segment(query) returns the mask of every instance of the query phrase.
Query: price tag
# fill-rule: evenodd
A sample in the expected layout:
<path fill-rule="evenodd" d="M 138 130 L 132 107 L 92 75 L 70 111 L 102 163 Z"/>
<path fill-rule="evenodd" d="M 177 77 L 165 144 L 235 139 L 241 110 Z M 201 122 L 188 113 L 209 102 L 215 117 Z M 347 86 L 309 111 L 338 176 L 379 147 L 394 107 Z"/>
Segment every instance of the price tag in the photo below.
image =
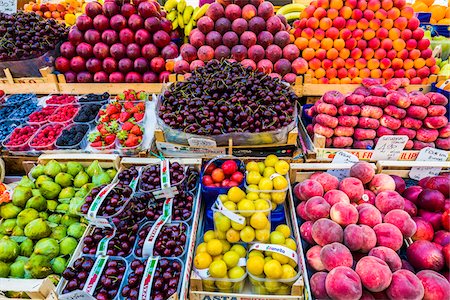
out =
<path fill-rule="evenodd" d="M 209 268 L 205 269 L 198 269 L 194 267 L 194 271 L 201 277 L 199 278 L 206 279 L 210 277 L 211 277 L 209 270 Z"/>
<path fill-rule="evenodd" d="M 217 147 L 217 144 L 215 140 L 203 138 L 197 138 L 193 137 L 195 138 L 189 138 L 188 141 L 189 146 L 194 147 Z"/>
<path fill-rule="evenodd" d="M 372 155 L 371 160 L 377 161 L 384 160 L 398 160 L 398 159 L 406 144 L 408 140 L 408 137 L 404 135 L 392 136 L 394 135 L 387 135 L 380 138 L 379 139 Z"/>
<path fill-rule="evenodd" d="M 147 261 L 146 267 L 144 271 L 144 277 L 142 281 L 141 282 L 139 293 L 139 299 L 144 299 L 148 300 L 150 299 L 152 283 L 153 283 L 154 274 L 158 265 L 159 257 L 150 257 Z"/>
<path fill-rule="evenodd" d="M 275 252 L 279 254 L 283 255 L 293 260 L 298 264 L 298 256 L 296 252 L 291 249 L 284 246 L 273 244 L 265 244 L 257 243 L 255 244 L 254 244 L 250 247 L 249 252 L 253 250 L 266 251 Z"/>
<path fill-rule="evenodd" d="M 0 12 L 2 12 L 8 14 L 13 14 L 17 12 L 17 0 L 0 0 Z"/>
<path fill-rule="evenodd" d="M 142 252 L 142 256 L 145 257 L 151 257 L 153 254 L 153 250 L 155 242 L 156 239 L 164 225 L 170 220 L 170 216 L 167 216 L 166 211 L 166 209 L 163 209 L 163 215 L 162 215 L 158 218 L 150 229 L 145 239 Z"/>
<path fill-rule="evenodd" d="M 332 162 L 333 163 L 346 163 L 350 166 L 346 169 L 337 169 L 329 170 L 326 172 L 338 178 L 339 181 L 350 176 L 349 175 L 350 170 L 349 170 L 353 164 L 359 162 L 359 159 L 354 155 L 348 152 L 344 151 L 340 151 L 338 152 L 337 152 Z"/>
<path fill-rule="evenodd" d="M 443 6 L 448 7 L 448 1 L 446 0 L 435 0 L 433 4 L 435 5 L 439 5 Z"/>
<path fill-rule="evenodd" d="M 206 155 L 210 156 L 225 155 L 226 153 L 226 147 L 218 147 L 214 148 L 208 147 L 204 147 L 200 148 L 180 145 L 175 145 L 170 143 L 162 142 L 156 142 L 156 146 L 158 150 L 168 156 L 189 157 L 202 157 Z"/>
<path fill-rule="evenodd" d="M 432 148 L 430 147 L 425 148 L 421 149 L 415 161 L 446 161 L 448 157 L 448 153 L 446 151 Z M 412 179 L 419 180 L 426 177 L 431 176 L 436 176 L 440 173 L 442 168 L 436 167 L 412 167 L 409 173 L 409 177 Z"/>
<path fill-rule="evenodd" d="M 112 238 L 114 235 L 116 230 L 114 226 L 114 228 L 113 231 L 109 234 L 108 235 L 101 239 L 97 247 L 97 255 L 101 255 L 103 256 L 107 255 L 107 251 L 109 243 L 109 242 Z"/>
<path fill-rule="evenodd" d="M 237 223 L 242 225 L 245 224 L 245 217 L 239 215 L 230 210 L 224 206 L 223 205 L 219 198 L 218 197 L 215 203 L 215 204 L 218 210 L 224 215 L 231 220 Z"/>
<path fill-rule="evenodd" d="M 99 256 L 96 260 L 93 267 L 90 272 L 85 284 L 83 291 L 91 295 L 92 295 L 95 290 L 96 287 L 98 282 L 99 281 L 104 268 L 109 258 L 109 256 Z"/>
<path fill-rule="evenodd" d="M 84 291 L 80 290 L 75 290 L 77 291 L 68 292 L 70 293 L 60 295 L 58 298 L 62 300 L 95 300 L 95 298 Z"/>

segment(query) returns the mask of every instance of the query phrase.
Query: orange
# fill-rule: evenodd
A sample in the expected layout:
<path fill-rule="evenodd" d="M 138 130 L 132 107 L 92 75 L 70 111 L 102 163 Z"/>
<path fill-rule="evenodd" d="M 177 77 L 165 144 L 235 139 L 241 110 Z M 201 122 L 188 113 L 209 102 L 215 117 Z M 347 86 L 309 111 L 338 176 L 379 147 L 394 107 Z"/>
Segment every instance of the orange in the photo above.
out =
<path fill-rule="evenodd" d="M 434 5 L 430 8 L 429 12 L 431 12 L 431 18 L 437 21 L 439 21 L 444 18 L 446 14 L 446 10 L 447 8 L 443 6 L 438 5 Z"/>

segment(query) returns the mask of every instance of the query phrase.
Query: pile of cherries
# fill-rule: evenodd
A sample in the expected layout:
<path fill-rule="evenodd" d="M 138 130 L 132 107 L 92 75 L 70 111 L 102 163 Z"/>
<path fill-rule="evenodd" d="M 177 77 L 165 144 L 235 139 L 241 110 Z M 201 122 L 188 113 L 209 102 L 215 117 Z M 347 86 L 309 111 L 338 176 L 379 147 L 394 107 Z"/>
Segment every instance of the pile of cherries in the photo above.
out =
<path fill-rule="evenodd" d="M 67 268 L 63 271 L 62 276 L 64 279 L 68 281 L 63 291 L 63 294 L 68 293 L 75 290 L 83 290 L 85 283 L 94 264 L 94 259 L 89 257 L 79 257 L 73 264 L 73 266 Z"/>
<path fill-rule="evenodd" d="M 185 221 L 191 218 L 194 198 L 192 194 L 184 191 L 180 191 L 173 199 L 172 210 L 172 220 L 179 221 Z M 161 216 L 163 212 L 163 208 L 165 199 L 155 199 L 150 193 L 144 193 L 137 196 L 142 199 L 147 199 L 148 203 L 148 208 L 146 212 L 146 217 L 151 221 L 155 221 Z"/>
<path fill-rule="evenodd" d="M 153 250 L 153 256 L 173 257 L 177 257 L 182 255 L 186 246 L 187 236 L 186 237 L 187 226 L 183 223 L 178 223 L 176 224 L 168 224 L 164 225 L 155 241 L 155 244 Z M 142 257 L 142 253 L 145 240 L 152 226 L 148 224 L 141 228 L 138 234 L 139 237 L 137 245 L 135 249 L 135 255 L 138 257 Z"/>
<path fill-rule="evenodd" d="M 161 189 L 160 166 L 159 163 L 154 165 L 149 165 L 142 173 L 140 179 L 140 183 L 139 183 L 141 191 L 150 191 L 157 190 Z M 176 185 L 183 181 L 185 177 L 184 167 L 175 161 L 174 163 L 170 163 L 170 178 L 172 186 Z"/>
<path fill-rule="evenodd" d="M 137 177 L 139 173 L 138 169 L 134 166 L 132 166 L 128 169 L 125 169 L 120 172 L 119 171 L 118 178 L 119 182 L 116 187 L 118 187 L 122 188 L 126 186 L 129 186 L 132 180 Z"/>

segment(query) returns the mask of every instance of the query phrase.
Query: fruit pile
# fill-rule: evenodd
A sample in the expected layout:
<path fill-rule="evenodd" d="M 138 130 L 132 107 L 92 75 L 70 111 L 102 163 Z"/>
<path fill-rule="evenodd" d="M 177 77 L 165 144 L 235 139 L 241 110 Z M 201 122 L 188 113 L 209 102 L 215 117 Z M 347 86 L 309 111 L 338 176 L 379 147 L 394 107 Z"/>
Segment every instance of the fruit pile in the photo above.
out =
<path fill-rule="evenodd" d="M 63 94 L 61 95 L 53 95 L 48 99 L 44 102 L 47 104 L 54 105 L 61 105 L 73 103 L 78 101 L 76 97 L 72 95 Z"/>
<path fill-rule="evenodd" d="M 27 12 L 34 12 L 38 15 L 44 18 L 49 19 L 54 19 L 69 26 L 73 25 L 75 24 L 76 16 L 75 14 L 81 13 L 81 1 L 73 0 L 66 0 L 62 1 L 58 1 L 58 3 L 40 3 L 40 1 L 31 1 L 24 5 L 23 10 Z"/>
<path fill-rule="evenodd" d="M 70 105 L 65 105 L 61 106 L 55 110 L 55 111 L 48 119 L 49 122 L 62 123 L 64 123 L 71 122 L 73 119 L 78 113 L 80 106 L 76 104 L 68 104 Z"/>
<path fill-rule="evenodd" d="M 261 72 L 253 71 L 249 68 L 244 68 L 240 63 L 211 61 L 204 67 L 199 68 L 186 81 L 173 84 L 162 94 L 158 114 L 164 124 L 187 133 L 202 135 L 219 135 L 227 133 L 255 133 L 272 131 L 289 126 L 295 118 L 294 114 L 295 110 L 294 104 L 297 99 L 296 94 L 279 80 L 270 77 Z M 268 142 L 273 142 L 269 135 Z"/>
<path fill-rule="evenodd" d="M 55 142 L 61 134 L 63 130 L 64 125 L 56 123 L 57 124 L 49 124 L 42 127 L 38 130 L 29 143 L 30 147 L 31 147 L 37 150 L 51 150 L 55 149 Z"/>
<path fill-rule="evenodd" d="M 29 102 L 23 104 L 14 110 L 8 117 L 8 119 L 21 120 L 27 120 L 31 114 L 35 112 L 38 108 L 38 107 L 37 103 L 33 101 L 29 101 Z"/>
<path fill-rule="evenodd" d="M 419 241 L 414 247 L 407 250 L 408 261 L 401 259 L 398 253 L 405 238 L 421 239 L 425 231 L 420 225 L 425 220 L 411 218 L 418 212 L 414 203 L 406 199 L 415 199 L 431 210 L 442 212 L 444 208 L 445 196 L 438 191 L 447 189 L 449 182 L 448 176 L 441 176 L 437 179 L 421 181 L 423 185 L 433 186 L 436 190 L 430 190 L 413 187 L 405 190 L 406 183 L 401 177 L 382 174 L 376 174 L 372 166 L 364 161 L 353 165 L 350 170 L 350 176 L 340 181 L 331 174 L 319 172 L 315 173 L 308 179 L 295 185 L 294 192 L 297 199 L 301 201 L 296 210 L 303 223 L 300 227 L 301 236 L 310 246 L 306 254 L 308 265 L 316 272 L 310 279 L 311 291 L 316 298 L 347 299 L 359 299 L 363 297 L 379 297 L 383 299 L 394 299 L 400 297 L 411 299 L 432 298 L 436 295 L 448 298 L 450 285 L 445 278 L 437 273 L 444 267 L 444 257 L 438 247 L 427 241 Z M 436 284 L 436 288 L 430 288 L 431 283 Z M 423 270 L 415 275 L 414 270 Z M 441 243 L 444 240 L 442 232 Z"/>
<path fill-rule="evenodd" d="M 237 243 L 241 241 L 247 243 L 254 242 L 267 242 L 269 239 L 271 223 L 270 220 L 270 214 L 271 208 L 270 201 L 259 198 L 256 193 L 246 193 L 238 187 L 231 187 L 227 194 L 219 195 L 218 199 L 213 207 L 213 213 L 214 225 L 216 236 L 220 239 L 226 240 L 230 243 Z M 223 214 L 218 207 L 228 210 L 229 214 Z"/>
<path fill-rule="evenodd" d="M 178 57 L 178 46 L 171 42 L 170 33 L 172 29 L 172 23 L 161 16 L 160 5 L 155 1 L 134 1 L 135 4 L 110 1 L 103 4 L 96 2 L 88 2 L 85 8 L 86 13 L 78 17 L 76 21 L 76 27 L 72 27 L 68 36 L 69 41 L 62 44 L 60 48 L 61 56 L 55 60 L 55 67 L 59 72 L 64 73 L 67 82 L 78 82 L 82 83 L 93 82 L 166 82 L 169 74 L 165 67 L 165 61 Z"/>
<path fill-rule="evenodd" d="M 249 199 L 264 199 L 272 202 L 272 206 L 274 209 L 278 205 L 284 203 L 286 197 L 288 186 L 288 182 L 285 176 L 289 171 L 289 164 L 283 160 L 279 160 L 276 155 L 271 154 L 266 157 L 264 161 L 259 162 L 251 161 L 246 164 L 247 173 L 246 178 L 247 187 L 246 185 L 247 197 Z"/>
<path fill-rule="evenodd" d="M 2 237 L 0 241 L 0 277 L 25 278 L 44 278 L 51 274 L 62 274 L 66 267 L 69 260 L 86 228 L 78 215 L 78 207 L 82 204 L 83 198 L 96 183 L 98 175 L 101 169 L 97 161 L 85 168 L 81 164 L 74 162 L 61 163 L 51 160 L 44 165 L 40 164 L 34 167 L 30 173 L 30 177 L 24 176 L 13 191 L 10 202 L 3 202 L 0 206 L 0 216 L 2 220 L 0 227 L 0 233 Z M 113 179 L 109 177 L 108 182 Z"/>
<path fill-rule="evenodd" d="M 215 162 L 210 162 L 210 164 L 205 168 L 203 177 L 202 178 L 202 182 L 203 186 L 208 187 L 227 187 L 239 186 L 243 181 L 244 176 L 242 172 L 238 170 L 238 165 L 235 160 L 225 160 L 220 166 Z"/>
<path fill-rule="evenodd" d="M 54 114 L 55 110 L 59 107 L 57 106 L 48 105 L 39 110 L 36 111 L 31 114 L 30 115 L 28 119 L 28 123 L 32 125 L 41 125 L 47 123 L 49 117 Z"/>
<path fill-rule="evenodd" d="M 300 56 L 300 51 L 295 45 L 291 44 L 290 35 L 288 31 L 290 27 L 282 15 L 275 15 L 273 6 L 271 2 L 259 0 L 255 0 L 245 4 L 245 0 L 238 4 L 229 4 L 224 6 L 218 2 L 212 3 L 207 9 L 205 15 L 198 19 L 195 29 L 189 33 L 189 44 L 184 44 L 180 49 L 183 60 L 175 62 L 174 71 L 178 73 L 186 73 L 194 70 L 205 63 L 214 59 L 219 60 L 229 58 L 242 63 L 243 66 L 269 74 L 273 72 L 284 78 L 287 82 L 294 82 L 296 75 L 291 72 L 291 63 Z"/>
<path fill-rule="evenodd" d="M 161 172 L 159 163 L 154 165 L 150 165 L 146 167 L 143 171 L 139 180 L 139 190 L 144 192 L 159 190 L 161 189 Z M 170 178 L 170 182 L 171 186 L 177 186 L 184 181 L 186 177 L 185 173 L 184 166 L 177 162 L 171 162 L 169 166 Z"/>
<path fill-rule="evenodd" d="M 16 127 L 11 134 L 3 143 L 6 148 L 11 151 L 25 151 L 30 149 L 28 143 L 31 138 L 40 128 L 36 126 L 25 125 Z"/>
<path fill-rule="evenodd" d="M 58 42 L 66 39 L 68 30 L 64 25 L 58 24 L 54 19 L 45 20 L 33 12 L 26 12 L 20 11 L 11 15 L 0 12 L 0 34 L 2 38 L 0 45 L 0 61 L 13 61 L 22 60 L 39 57 L 50 50 L 54 50 Z"/>
<path fill-rule="evenodd" d="M 450 9 L 447 4 L 447 6 L 436 4 L 434 4 L 435 0 L 417 0 L 411 5 L 415 12 L 426 12 L 431 13 L 431 17 L 429 23 L 433 24 L 446 25 L 450 25 Z"/>
<path fill-rule="evenodd" d="M 173 257 L 179 257 L 184 256 L 187 243 L 188 226 L 184 223 L 178 222 L 174 222 L 169 224 L 165 224 L 155 238 L 152 256 Z M 145 257 L 143 248 L 148 234 L 154 223 L 147 223 L 141 227 L 138 233 L 138 237 L 134 252 L 137 257 Z"/>
<path fill-rule="evenodd" d="M 85 124 L 74 124 L 69 126 L 64 129 L 59 137 L 55 143 L 56 147 L 61 148 L 66 147 L 72 149 L 83 149 L 81 143 L 86 135 L 89 129 L 89 125 Z"/>
<path fill-rule="evenodd" d="M 72 267 L 67 268 L 62 275 L 63 278 L 68 281 L 63 293 L 67 293 L 79 289 L 83 289 L 90 272 L 94 265 L 94 259 L 90 257 L 80 257 L 74 262 Z"/>
<path fill-rule="evenodd" d="M 195 256 L 193 261 L 196 272 L 208 270 L 209 276 L 202 278 L 203 290 L 212 292 L 217 291 L 231 293 L 237 293 L 241 292 L 245 282 L 246 273 L 245 268 L 245 263 L 247 252 L 246 248 L 239 244 L 232 245 L 224 240 L 216 239 L 214 231 L 207 231 L 203 236 L 203 242 L 197 246 Z"/>
<path fill-rule="evenodd" d="M 426 84 L 430 75 L 435 74 L 439 71 L 431 52 L 429 40 L 424 39 L 424 30 L 419 28 L 420 22 L 414 15 L 414 9 L 403 0 L 371 0 L 367 1 L 347 0 L 318 0 L 310 4 L 300 15 L 301 19 L 294 22 L 293 34 L 295 38 L 295 44 L 301 51 L 301 56 L 296 63 L 296 74 L 310 74 L 313 78 L 313 83 L 360 83 L 365 78 L 378 78 L 386 80 L 393 78 L 409 78 L 412 84 Z"/>
<path fill-rule="evenodd" d="M 184 191 L 180 191 L 173 199 L 172 210 L 172 220 L 179 221 L 186 221 L 191 219 L 194 200 L 194 196 L 189 193 Z M 135 197 L 141 197 L 143 201 L 148 202 L 148 208 L 146 214 L 147 219 L 150 221 L 156 221 L 163 213 L 164 199 L 154 199 L 150 194 L 144 193 Z"/>
<path fill-rule="evenodd" d="M 93 103 L 95 104 L 89 104 L 81 105 L 78 112 L 74 118 L 74 122 L 81 123 L 89 123 L 95 120 L 99 111 L 101 107 L 101 104 L 97 104 Z"/>
<path fill-rule="evenodd" d="M 446 150 L 450 150 L 450 127 L 447 117 L 447 109 L 448 99 L 442 94 L 431 92 L 424 94 L 418 91 L 408 93 L 400 87 L 408 83 L 408 79 L 393 79 L 383 86 L 371 81 L 372 85 L 357 88 L 353 93 L 345 96 L 337 91 L 326 92 L 321 99 L 312 108 L 309 112 L 313 119 L 313 124 L 308 125 L 307 129 L 310 135 L 319 134 L 326 137 L 326 147 L 332 146 L 338 148 L 374 149 L 379 137 L 386 135 L 406 135 L 409 139 L 404 149 L 420 150 L 425 147 L 439 148 Z"/>
<path fill-rule="evenodd" d="M 164 3 L 164 8 L 167 14 L 166 17 L 168 20 L 172 22 L 172 29 L 176 32 L 183 32 L 182 36 L 188 37 L 199 18 L 203 16 L 209 4 L 194 8 L 193 6 L 187 4 L 185 0 L 179 0 L 181 1 L 174 0 L 170 0 Z"/>
<path fill-rule="evenodd" d="M 3 120 L 5 121 L 0 122 L 0 141 L 2 141 L 17 127 L 21 124 L 21 121 Z"/>

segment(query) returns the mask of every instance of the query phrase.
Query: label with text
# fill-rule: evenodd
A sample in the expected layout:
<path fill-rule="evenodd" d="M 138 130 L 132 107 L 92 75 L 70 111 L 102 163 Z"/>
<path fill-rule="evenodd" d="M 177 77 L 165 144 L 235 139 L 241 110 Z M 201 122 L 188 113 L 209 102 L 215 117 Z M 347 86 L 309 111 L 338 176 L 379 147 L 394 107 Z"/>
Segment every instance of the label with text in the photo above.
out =
<path fill-rule="evenodd" d="M 218 197 L 215 203 L 218 211 L 231 220 L 237 223 L 242 225 L 245 224 L 245 217 L 239 215 L 230 210 L 223 205 L 223 204 Z"/>
<path fill-rule="evenodd" d="M 13 14 L 17 12 L 17 0 L 0 0 L 0 12 L 8 14 Z"/>
<path fill-rule="evenodd" d="M 339 153 L 338 151 L 333 159 L 332 163 L 344 163 L 349 165 L 348 168 L 344 169 L 335 169 L 329 170 L 326 172 L 338 178 L 339 181 L 350 176 L 349 175 L 350 170 L 349 170 L 353 164 L 359 162 L 359 158 L 354 155 L 348 152 L 344 151 L 339 151 Z"/>
<path fill-rule="evenodd" d="M 378 141 L 373 153 L 371 160 L 375 161 L 386 160 L 388 161 L 393 160 L 398 160 L 398 159 L 406 144 L 408 140 L 408 137 L 404 135 L 400 135 L 396 136 L 392 135 L 381 136 Z"/>
<path fill-rule="evenodd" d="M 188 141 L 189 146 L 194 147 L 216 147 L 217 145 L 216 141 L 211 139 L 201 138 L 189 138 Z"/>
<path fill-rule="evenodd" d="M 141 283 L 139 293 L 139 299 L 142 299 L 149 300 L 151 295 L 151 290 L 155 272 L 158 264 L 159 259 L 159 255 L 158 257 L 149 257 L 147 261 L 146 267 L 144 271 L 144 277 L 141 281 Z"/>
<path fill-rule="evenodd" d="M 265 244 L 258 243 L 254 244 L 250 247 L 249 252 L 253 250 L 266 251 L 274 252 L 285 256 L 293 260 L 298 264 L 298 256 L 296 252 L 291 249 L 281 245 L 271 244 Z"/>
<path fill-rule="evenodd" d="M 429 147 L 421 149 L 417 158 L 416 161 L 427 161 L 442 162 L 448 160 L 448 155 L 447 151 L 436 149 Z M 426 177 L 439 175 L 442 169 L 438 167 L 412 167 L 409 173 L 409 177 L 412 179 L 419 180 Z"/>
<path fill-rule="evenodd" d="M 93 295 L 94 292 L 103 271 L 109 258 L 109 256 L 99 256 L 96 260 L 93 267 L 90 272 L 85 284 L 83 291 L 91 295 Z"/>

